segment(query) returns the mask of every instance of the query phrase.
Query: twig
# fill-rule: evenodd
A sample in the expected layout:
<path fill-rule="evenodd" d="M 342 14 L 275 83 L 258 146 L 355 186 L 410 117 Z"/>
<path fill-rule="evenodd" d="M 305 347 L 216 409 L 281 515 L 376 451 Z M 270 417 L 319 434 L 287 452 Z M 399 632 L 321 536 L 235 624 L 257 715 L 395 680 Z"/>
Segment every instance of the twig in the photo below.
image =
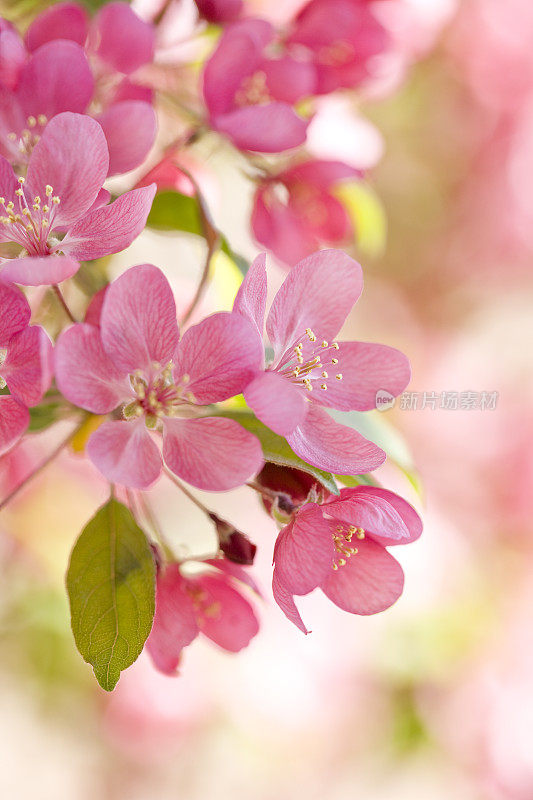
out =
<path fill-rule="evenodd" d="M 196 498 L 168 468 L 164 466 L 164 470 L 167 476 L 188 498 L 192 502 L 204 513 L 211 519 L 212 517 L 212 512 Z"/>
<path fill-rule="evenodd" d="M 62 307 L 69 318 L 73 323 L 77 323 L 76 319 L 72 313 L 58 285 L 54 283 L 53 287 L 52 287 Z"/>

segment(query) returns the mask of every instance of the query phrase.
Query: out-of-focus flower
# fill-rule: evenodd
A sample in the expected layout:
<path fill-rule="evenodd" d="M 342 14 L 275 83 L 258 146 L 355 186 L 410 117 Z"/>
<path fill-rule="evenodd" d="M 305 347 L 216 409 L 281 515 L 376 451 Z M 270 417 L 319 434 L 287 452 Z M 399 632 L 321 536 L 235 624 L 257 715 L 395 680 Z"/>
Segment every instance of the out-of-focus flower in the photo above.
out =
<path fill-rule="evenodd" d="M 37 405 L 50 385 L 52 374 L 52 345 L 45 331 L 39 326 L 29 326 L 31 312 L 28 302 L 18 289 L 0 283 L 0 390 L 8 388 L 10 395 L 0 394 L 0 455 L 15 445 L 27 428 L 30 420 L 28 408 Z"/>
<path fill-rule="evenodd" d="M 236 147 L 245 150 L 276 153 L 301 145 L 305 141 L 307 122 L 297 114 L 293 107 L 296 102 L 315 93 L 315 73 L 312 65 L 286 56 L 270 57 L 266 49 L 274 41 L 274 29 L 267 21 L 258 19 L 251 19 L 230 25 L 225 31 L 214 53 L 206 64 L 203 81 L 204 96 L 212 127 L 229 138 Z"/>
<path fill-rule="evenodd" d="M 146 647 L 157 668 L 166 674 L 173 674 L 178 666 L 183 648 L 187 646 L 201 633 L 222 648 L 230 652 L 237 652 L 246 647 L 259 630 L 259 625 L 252 606 L 239 590 L 237 581 L 249 582 L 248 577 L 242 568 L 232 564 L 231 572 L 224 570 L 224 560 L 213 560 L 204 563 L 219 568 L 220 572 L 206 571 L 198 576 L 187 577 L 181 573 L 180 564 L 174 563 L 165 568 L 158 574 L 156 594 L 156 608 L 152 631 L 147 641 Z"/>
<path fill-rule="evenodd" d="M 410 367 L 407 358 L 395 348 L 372 343 L 332 341 L 361 293 L 363 283 L 360 265 L 341 251 L 325 250 L 308 257 L 293 268 L 275 297 L 266 320 L 266 329 L 274 351 L 273 360 L 264 367 L 243 390 L 246 401 L 261 421 L 288 441 L 292 449 L 307 462 L 323 469 L 342 474 L 355 474 L 374 470 L 386 460 L 383 451 L 352 429 L 337 423 L 320 407 L 363 411 L 375 408 L 377 390 L 385 390 L 394 396 L 403 391 L 410 379 Z M 257 258 L 248 272 L 236 297 L 234 311 L 250 320 L 255 327 L 257 341 L 262 343 L 267 289 L 266 260 L 264 255 Z"/>
<path fill-rule="evenodd" d="M 243 0 L 195 0 L 196 5 L 201 16 L 208 21 L 213 23 L 224 24 L 234 21 L 239 17 L 243 9 Z"/>
<path fill-rule="evenodd" d="M 406 501 L 390 491 L 375 487 L 360 486 L 354 489 L 343 488 L 338 498 L 333 497 L 322 505 L 311 503 L 303 505 L 295 514 L 291 522 L 279 533 L 274 552 L 273 590 L 276 601 L 289 619 L 304 633 L 308 632 L 295 605 L 293 596 L 307 594 L 318 587 L 340 608 L 351 613 L 365 615 L 377 613 L 384 610 L 394 603 L 402 593 L 404 578 L 401 566 L 386 550 L 388 546 L 410 543 L 419 537 L 422 531 L 422 524 L 418 515 Z"/>
<path fill-rule="evenodd" d="M 109 194 L 102 186 L 107 174 L 109 155 L 105 137 L 99 123 L 87 116 L 66 112 L 53 118 L 32 151 L 26 179 L 18 178 L 4 157 L 0 157 L 0 236 L 3 242 L 14 242 L 24 249 L 18 258 L 0 259 L 0 276 L 3 281 L 35 286 L 58 283 L 74 275 L 79 267 L 79 260 L 92 259 L 120 251 L 129 245 L 143 229 L 155 194 L 155 185 L 125 193 L 108 206 Z M 62 241 L 51 234 L 67 232 Z"/>
<path fill-rule="evenodd" d="M 375 3 L 365 0 L 312 0 L 297 14 L 287 40 L 290 49 L 292 44 L 295 52 L 303 50 L 316 68 L 316 93 L 326 94 L 340 88 L 355 88 L 365 81 L 372 74 L 374 58 L 385 51 L 391 42 L 389 35 L 374 13 Z"/>
<path fill-rule="evenodd" d="M 287 264 L 293 264 L 316 251 L 322 243 L 338 245 L 354 235 L 353 226 L 344 207 L 334 194 L 335 187 L 342 181 L 359 177 L 361 173 L 348 165 L 339 161 L 307 160 L 266 179 L 260 184 L 255 196 L 251 222 L 253 232 L 258 242 L 273 252 L 276 257 Z M 280 189 L 286 196 L 280 198 Z"/>
<path fill-rule="evenodd" d="M 261 468 L 263 461 L 259 441 L 231 419 L 206 416 L 202 406 L 225 400 L 241 392 L 261 361 L 261 349 L 247 321 L 227 313 L 215 314 L 187 330 L 180 341 L 173 295 L 167 280 L 161 271 L 152 265 L 142 265 L 132 268 L 110 285 L 105 294 L 98 327 L 86 324 L 75 325 L 61 335 L 56 345 L 56 375 L 59 388 L 70 401 L 96 414 L 106 414 L 119 409 L 122 419 L 104 422 L 90 438 L 86 451 L 92 461 L 109 480 L 132 487 L 146 488 L 159 477 L 162 467 L 161 453 L 149 432 L 163 433 L 163 460 L 171 470 L 189 483 L 205 490 L 222 491 L 241 485 Z"/>

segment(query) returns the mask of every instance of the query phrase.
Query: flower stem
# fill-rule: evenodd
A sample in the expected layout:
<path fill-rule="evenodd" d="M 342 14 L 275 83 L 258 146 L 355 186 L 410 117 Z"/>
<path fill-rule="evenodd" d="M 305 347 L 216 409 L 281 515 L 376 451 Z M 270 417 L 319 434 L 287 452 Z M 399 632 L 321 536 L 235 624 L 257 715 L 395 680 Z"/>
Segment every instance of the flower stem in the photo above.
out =
<path fill-rule="evenodd" d="M 164 467 L 164 470 L 167 476 L 188 498 L 192 502 L 204 513 L 211 519 L 212 517 L 212 512 L 196 498 L 168 468 Z"/>
<path fill-rule="evenodd" d="M 54 283 L 53 287 L 52 287 L 60 303 L 66 314 L 73 323 L 77 323 L 76 319 L 72 313 L 58 285 Z"/>
<path fill-rule="evenodd" d="M 253 489 L 264 497 L 272 501 L 276 501 L 279 497 L 280 493 L 262 486 L 255 481 L 246 482 L 246 486 Z"/>

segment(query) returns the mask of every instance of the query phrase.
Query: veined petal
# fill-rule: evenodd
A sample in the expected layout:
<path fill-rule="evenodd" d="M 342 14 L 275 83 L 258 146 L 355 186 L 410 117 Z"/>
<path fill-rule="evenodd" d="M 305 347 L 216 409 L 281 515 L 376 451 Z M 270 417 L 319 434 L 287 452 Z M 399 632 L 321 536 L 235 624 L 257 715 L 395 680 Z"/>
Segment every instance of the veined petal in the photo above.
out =
<path fill-rule="evenodd" d="M 133 394 L 125 373 L 117 368 L 103 348 L 99 329 L 89 324 L 81 323 L 73 326 L 62 333 L 57 341 L 55 349 L 55 370 L 57 386 L 66 399 L 78 406 L 96 414 L 105 414 L 112 411 Z"/>
<path fill-rule="evenodd" d="M 233 312 L 248 319 L 256 328 L 261 343 L 263 342 L 265 309 L 266 309 L 267 291 L 266 253 L 262 253 L 255 258 L 247 272 L 236 295 L 233 307 Z"/>
<path fill-rule="evenodd" d="M 232 420 L 219 417 L 210 417 L 198 419 L 164 419 L 163 457 L 166 464 L 176 475 L 192 485 L 207 491 L 225 491 L 242 485 L 260 470 L 263 463 L 262 451 L 259 441 L 251 434 Z"/>
<path fill-rule="evenodd" d="M 152 630 L 146 643 L 146 647 L 156 667 L 162 672 L 169 675 L 174 674 L 180 659 L 181 651 L 192 642 L 199 632 L 192 600 L 186 589 L 187 585 L 186 580 L 181 576 L 178 563 L 168 565 L 158 576 L 156 591 L 156 607 Z"/>
<path fill-rule="evenodd" d="M 289 379 L 271 371 L 262 372 L 247 385 L 244 391 L 244 396 L 247 404 L 255 413 L 258 418 L 273 431 L 281 436 L 288 436 L 303 420 L 309 407 L 302 390 L 291 383 Z"/>
<path fill-rule="evenodd" d="M 57 284 L 73 276 L 79 269 L 79 263 L 69 256 L 55 255 L 36 257 L 30 256 L 5 260 L 0 266 L 0 280 L 27 286 L 36 286 Z"/>
<path fill-rule="evenodd" d="M 27 300 L 21 291 L 14 287 L 0 283 L 0 347 L 5 347 L 13 336 L 28 325 L 31 315 L 31 310 Z"/>
<path fill-rule="evenodd" d="M 348 314 L 360 295 L 363 285 L 362 271 L 360 265 L 340 250 L 324 250 L 311 255 L 292 268 L 273 301 L 266 323 L 267 333 L 274 348 L 276 357 L 280 357 L 289 346 L 309 328 L 319 337 L 330 340 L 338 333 Z"/>
<path fill-rule="evenodd" d="M 154 361 L 164 365 L 171 360 L 179 338 L 174 297 L 170 286 L 162 271 L 152 265 L 146 264 L 130 268 L 108 287 L 104 300 L 100 319 L 101 335 L 104 348 L 117 367 L 124 372 L 131 372 L 137 369 L 150 370 Z"/>
<path fill-rule="evenodd" d="M 347 508 L 349 514 L 353 503 L 353 510 L 360 514 L 362 504 L 367 507 L 373 504 L 376 511 L 370 513 L 366 519 L 362 516 L 360 526 L 369 532 L 371 538 L 384 546 L 398 545 L 411 543 L 420 537 L 423 527 L 421 518 L 412 506 L 400 496 L 390 491 L 379 487 L 365 486 L 360 486 L 353 489 L 347 488 L 342 489 L 339 497 L 325 507 L 329 511 L 330 505 L 338 508 L 341 503 Z M 381 524 L 382 517 L 386 517 L 386 524 Z M 337 517 L 337 511 L 330 512 Z"/>
<path fill-rule="evenodd" d="M 144 229 L 156 190 L 156 183 L 149 186 L 127 192 L 116 199 L 113 203 L 90 210 L 74 224 L 60 245 L 62 250 L 79 260 L 90 260 L 121 251 L 130 245 L 133 241 Z"/>
<path fill-rule="evenodd" d="M 196 611 L 198 625 L 201 632 L 220 647 L 230 652 L 238 652 L 249 644 L 250 640 L 259 632 L 259 624 L 253 608 L 249 601 L 226 580 L 222 576 L 206 574 L 192 581 L 200 588 L 202 594 Z"/>
<path fill-rule="evenodd" d="M 371 536 L 374 532 L 381 535 L 391 543 L 409 539 L 409 532 L 400 515 L 391 503 L 384 498 L 379 496 L 365 493 L 365 487 L 356 487 L 364 491 L 351 490 L 345 491 L 342 502 L 337 499 L 324 507 L 326 513 L 335 519 L 362 528 Z"/>
<path fill-rule="evenodd" d="M 360 474 L 372 471 L 378 467 L 385 461 L 386 455 L 381 449 L 353 429 L 335 422 L 330 416 L 312 403 L 309 410 L 303 421 L 294 432 L 288 436 L 287 440 L 294 452 L 307 462 L 319 468 L 338 474 Z"/>
<path fill-rule="evenodd" d="M 326 596 L 341 609 L 354 614 L 367 615 L 378 613 L 390 607 L 400 596 L 403 590 L 404 580 L 403 570 L 398 562 L 388 552 L 385 548 L 370 539 L 357 541 L 358 553 L 347 559 L 345 565 L 329 572 L 321 587 Z"/>
<path fill-rule="evenodd" d="M 221 312 L 212 315 L 187 330 L 183 336 L 177 348 L 174 359 L 174 375 L 177 382 L 187 374 L 187 390 L 193 394 L 197 404 L 206 404 L 222 401 L 240 393 L 261 367 L 263 356 L 263 347 L 251 323 L 246 319 L 236 314 Z"/>
<path fill-rule="evenodd" d="M 106 137 L 109 151 L 109 175 L 121 174 L 129 171 L 140 165 L 146 157 L 155 140 L 157 125 L 155 111 L 149 103 L 136 100 L 129 100 L 115 103 L 109 108 L 97 117 Z"/>
<path fill-rule="evenodd" d="M 65 2 L 59 2 L 41 12 L 35 19 L 27 30 L 25 39 L 28 50 L 33 51 L 48 41 L 59 39 L 66 40 L 71 40 L 83 46 L 87 37 L 88 23 L 88 15 L 84 8 L 77 3 Z"/>
<path fill-rule="evenodd" d="M 290 594 L 305 595 L 318 586 L 332 568 L 334 549 L 330 522 L 324 519 L 321 507 L 315 504 L 308 504 L 299 510 L 293 521 L 283 528 L 277 539 L 274 551 L 275 572 L 280 582 Z"/>
<path fill-rule="evenodd" d="M 19 187 L 14 171 L 11 165 L 4 157 L 0 155 L 0 196 L 4 199 L 6 204 L 9 202 L 14 202 L 16 198 L 15 192 Z M 0 241 L 12 241 L 12 234 L 10 229 L 10 225 L 5 225 L 0 222 Z M 0 216 L 4 215 L 4 209 L 0 206 Z M 2 125 L 2 121 L 0 117 L 0 126 Z"/>
<path fill-rule="evenodd" d="M 0 455 L 2 455 L 12 448 L 19 440 L 25 432 L 28 427 L 30 420 L 30 416 L 27 407 L 11 396 L 0 396 Z"/>
<path fill-rule="evenodd" d="M 293 595 L 286 589 L 280 581 L 278 574 L 274 570 L 272 584 L 273 595 L 276 602 L 288 619 L 305 634 L 311 633 L 306 627 L 295 604 Z"/>
<path fill-rule="evenodd" d="M 94 20 L 90 34 L 89 42 L 95 44 L 95 51 L 99 57 L 115 70 L 129 75 L 144 64 L 152 61 L 155 47 L 155 29 L 153 25 L 142 20 L 126 2 L 109 2 L 101 8 Z"/>
<path fill-rule="evenodd" d="M 238 149 L 249 151 L 269 153 L 278 153 L 297 147 L 305 142 L 307 132 L 308 122 L 298 115 L 291 105 L 281 102 L 273 102 L 263 105 L 249 105 L 217 116 L 212 119 L 213 127 L 221 133 L 225 134 Z"/>
<path fill-rule="evenodd" d="M 90 437 L 86 450 L 90 459 L 99 470 L 110 482 L 119 484 L 132 488 L 147 489 L 158 479 L 162 467 L 161 456 L 157 446 L 146 429 L 143 418 L 136 421 L 111 421 L 103 423 Z"/>
<path fill-rule="evenodd" d="M 18 332 L 10 341 L 6 357 L 1 369 L 4 378 L 12 395 L 30 407 L 38 404 L 49 387 L 52 379 L 52 344 L 46 332 L 39 326 L 29 326 Z"/>
<path fill-rule="evenodd" d="M 33 150 L 30 160 L 25 188 L 26 197 L 40 196 L 44 203 L 47 185 L 53 186 L 53 196 L 59 196 L 60 201 L 53 219 L 53 227 L 70 225 L 80 218 L 93 204 L 107 175 L 109 160 L 107 144 L 101 126 L 93 119 L 87 116 L 68 112 L 56 115 L 47 125 L 41 138 Z"/>

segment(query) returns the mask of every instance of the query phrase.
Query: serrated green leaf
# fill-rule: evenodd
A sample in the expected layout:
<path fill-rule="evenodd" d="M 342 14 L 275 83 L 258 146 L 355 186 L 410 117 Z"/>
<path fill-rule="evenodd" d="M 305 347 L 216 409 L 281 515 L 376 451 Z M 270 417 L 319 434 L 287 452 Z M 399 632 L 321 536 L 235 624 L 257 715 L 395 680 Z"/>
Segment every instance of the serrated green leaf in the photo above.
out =
<path fill-rule="evenodd" d="M 258 438 L 261 444 L 265 460 L 279 465 L 302 470 L 313 476 L 320 484 L 333 494 L 338 495 L 339 490 L 332 474 L 321 470 L 308 464 L 296 455 L 284 439 L 269 429 L 250 412 L 246 411 L 227 411 L 222 414 L 236 421 Z"/>
<path fill-rule="evenodd" d="M 204 234 L 198 202 L 196 198 L 171 190 L 157 193 L 154 199 L 147 221 L 148 226 L 159 230 L 180 231 L 201 236 Z"/>
<path fill-rule="evenodd" d="M 71 624 L 77 648 L 85 660 L 92 665 L 100 687 L 110 692 L 118 681 L 121 671 L 130 666 L 137 659 L 151 630 L 155 606 L 155 565 L 151 549 L 144 533 L 137 525 L 129 509 L 112 498 L 108 503 L 101 508 L 83 530 L 72 551 L 66 580 L 71 612 Z"/>

